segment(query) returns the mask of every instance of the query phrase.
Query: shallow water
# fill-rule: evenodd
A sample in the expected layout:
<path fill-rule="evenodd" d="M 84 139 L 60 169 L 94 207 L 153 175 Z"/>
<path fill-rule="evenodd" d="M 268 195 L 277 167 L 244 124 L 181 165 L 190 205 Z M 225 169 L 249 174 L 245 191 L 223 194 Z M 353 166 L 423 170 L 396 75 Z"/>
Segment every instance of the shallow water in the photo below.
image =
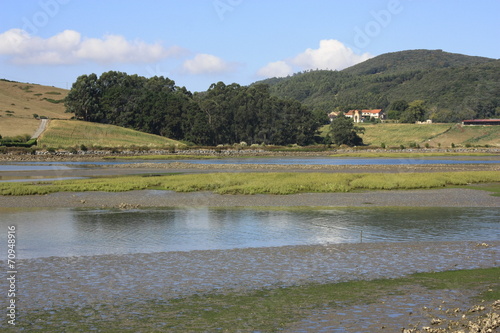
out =
<path fill-rule="evenodd" d="M 16 177 L 4 176 L 0 176 L 0 182 L 31 182 L 48 181 L 67 180 L 84 179 L 89 177 L 54 177 L 32 176 Z"/>
<path fill-rule="evenodd" d="M 462 164 L 496 164 L 500 163 L 500 159 L 495 157 L 473 158 L 467 157 L 441 159 L 435 157 L 419 158 L 338 158 L 332 157 L 328 158 L 320 157 L 294 158 L 288 157 L 283 157 L 279 158 L 233 158 L 189 160 L 184 159 L 180 160 L 119 160 L 97 161 L 54 161 L 4 162 L 0 164 L 0 171 L 7 171 L 48 170 L 61 167 L 72 168 L 78 168 L 93 165 L 105 166 L 125 164 L 152 163 L 163 164 L 177 162 L 196 164 L 212 164 L 216 165 L 231 164 L 257 164 L 280 165 L 417 165 L 422 164 L 426 165 L 441 164 L 451 165 Z"/>
<path fill-rule="evenodd" d="M 143 253 L 261 247 L 372 242 L 458 241 L 500 241 L 500 208 L 390 208 L 384 207 L 329 209 L 253 209 L 185 207 L 179 208 L 122 210 L 116 209 L 89 210 L 75 209 L 0 209 L 0 227 L 6 230 L 8 225 L 17 225 L 18 258 L 34 258 L 54 256 L 64 257 L 89 255 Z"/>

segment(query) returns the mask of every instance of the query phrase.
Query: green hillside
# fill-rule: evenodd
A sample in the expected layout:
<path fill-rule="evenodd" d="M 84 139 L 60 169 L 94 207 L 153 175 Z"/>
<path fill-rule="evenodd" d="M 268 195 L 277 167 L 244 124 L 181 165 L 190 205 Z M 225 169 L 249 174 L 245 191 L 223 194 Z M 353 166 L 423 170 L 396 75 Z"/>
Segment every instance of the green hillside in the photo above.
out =
<path fill-rule="evenodd" d="M 344 72 L 351 74 L 359 75 L 380 74 L 397 74 L 402 72 L 417 71 L 425 71 L 430 69 L 434 69 L 456 67 L 473 66 L 491 62 L 493 59 L 481 57 L 470 56 L 445 52 L 441 50 L 409 50 L 404 51 L 388 53 L 378 56 L 361 63 L 345 69 Z"/>
<path fill-rule="evenodd" d="M 44 147 L 61 148 L 74 147 L 83 145 L 89 148 L 94 147 L 130 147 L 134 146 L 139 147 L 159 147 L 164 148 L 170 146 L 185 146 L 181 142 L 162 137 L 112 125 L 93 123 L 84 121 L 70 120 L 52 120 L 47 129 L 38 141 L 38 147 Z"/>
<path fill-rule="evenodd" d="M 477 146 L 487 146 L 500 147 L 500 126 L 463 126 L 459 124 L 403 124 L 388 123 L 384 124 L 363 124 L 365 131 L 362 137 L 364 144 L 379 147 L 383 144 L 387 147 L 398 147 L 402 146 L 409 147 L 416 145 L 423 147 L 427 146 L 435 148 L 439 147 L 446 148 L 454 146 L 458 147 Z M 326 135 L 330 127 L 326 125 L 321 128 L 322 135 Z"/>
<path fill-rule="evenodd" d="M 294 98 L 317 110 L 328 112 L 336 109 L 345 110 L 357 108 L 388 108 L 391 102 L 402 100 L 409 102 L 416 100 L 424 100 L 429 111 L 426 116 L 440 122 L 457 122 L 466 118 L 481 118 L 500 117 L 500 60 L 447 53 L 440 50 L 412 50 L 385 54 L 371 59 L 342 71 L 334 71 L 322 70 L 299 73 L 287 78 L 276 78 L 260 81 L 271 86 L 271 93 L 279 97 Z"/>

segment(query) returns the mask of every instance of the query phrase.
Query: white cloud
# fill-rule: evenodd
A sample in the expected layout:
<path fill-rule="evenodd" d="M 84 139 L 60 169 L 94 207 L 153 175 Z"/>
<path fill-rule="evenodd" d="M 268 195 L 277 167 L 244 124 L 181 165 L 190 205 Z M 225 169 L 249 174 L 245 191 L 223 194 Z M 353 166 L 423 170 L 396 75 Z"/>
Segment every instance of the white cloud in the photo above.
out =
<path fill-rule="evenodd" d="M 366 60 L 372 57 L 369 53 L 365 53 L 361 55 L 355 54 L 353 50 L 345 46 L 344 44 L 337 40 L 329 39 L 331 40 L 321 40 L 320 45 L 318 49 L 308 49 L 303 52 L 292 59 L 292 63 L 304 69 L 320 69 L 341 70 Z"/>
<path fill-rule="evenodd" d="M 262 68 L 258 70 L 257 75 L 263 77 L 285 77 L 289 75 L 293 74 L 293 70 L 292 66 L 291 66 L 284 61 L 275 61 L 277 62 L 272 62 Z"/>
<path fill-rule="evenodd" d="M 329 39 L 331 40 L 321 40 L 319 48 L 315 49 L 309 48 L 292 58 L 280 61 L 270 63 L 257 72 L 258 75 L 264 77 L 276 77 L 285 76 L 291 74 L 290 72 L 303 70 L 316 69 L 341 70 L 369 59 L 373 56 L 368 53 L 357 54 L 350 48 L 346 46 L 341 42 L 337 40 Z"/>
<path fill-rule="evenodd" d="M 79 32 L 71 30 L 66 30 L 56 35 L 46 39 L 30 35 L 21 29 L 12 29 L 0 34 L 0 55 L 10 55 L 13 63 L 20 64 L 68 64 L 89 61 L 101 63 L 150 63 L 166 58 L 183 54 L 184 50 L 178 47 L 164 48 L 160 43 L 150 44 L 139 40 L 129 41 L 119 35 L 107 35 L 102 38 L 83 38 Z"/>
<path fill-rule="evenodd" d="M 192 59 L 186 60 L 183 64 L 182 68 L 187 73 L 196 75 L 201 74 L 218 74 L 232 72 L 235 68 L 237 64 L 227 62 L 220 58 L 216 56 L 208 54 L 198 54 Z"/>

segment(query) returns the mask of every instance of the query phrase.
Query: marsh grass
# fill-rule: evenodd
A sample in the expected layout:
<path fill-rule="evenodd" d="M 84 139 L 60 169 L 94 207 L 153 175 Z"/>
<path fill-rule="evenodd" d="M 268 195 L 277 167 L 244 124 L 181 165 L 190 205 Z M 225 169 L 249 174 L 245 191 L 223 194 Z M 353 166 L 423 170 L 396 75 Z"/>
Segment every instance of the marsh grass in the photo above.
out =
<path fill-rule="evenodd" d="M 220 194 L 268 194 L 283 195 L 301 193 L 320 193 L 347 192 L 367 190 L 403 190 L 441 188 L 449 186 L 500 182 L 500 173 L 495 171 L 471 171 L 469 172 L 409 173 L 363 173 L 359 174 L 345 173 L 220 173 L 159 175 L 154 177 L 142 175 L 54 181 L 50 182 L 33 182 L 29 183 L 13 182 L 0 183 L 0 195 L 25 195 L 46 194 L 58 192 L 83 192 L 92 191 L 121 192 L 135 190 L 156 189 L 180 192 L 210 191 Z"/>
<path fill-rule="evenodd" d="M 298 286 L 280 287 L 250 291 L 195 295 L 189 297 L 166 300 L 148 300 L 109 304 L 95 304 L 77 308 L 56 308 L 22 313 L 18 321 L 19 328 L 32 329 L 43 332 L 63 331 L 150 332 L 256 332 L 276 332 L 308 316 L 315 309 L 340 309 L 353 305 L 375 303 L 381 296 L 394 295 L 412 295 L 415 286 L 436 290 L 475 290 L 482 299 L 493 300 L 500 287 L 499 275 L 500 268 L 482 269 L 413 274 L 403 278 L 366 281 L 355 281 L 331 284 L 307 284 Z"/>

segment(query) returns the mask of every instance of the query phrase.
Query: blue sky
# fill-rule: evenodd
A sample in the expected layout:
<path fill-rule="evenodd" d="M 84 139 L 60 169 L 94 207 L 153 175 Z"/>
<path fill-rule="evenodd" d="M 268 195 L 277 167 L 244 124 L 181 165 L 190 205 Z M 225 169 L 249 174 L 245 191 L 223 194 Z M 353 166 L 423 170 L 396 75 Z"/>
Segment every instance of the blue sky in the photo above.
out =
<path fill-rule="evenodd" d="M 414 49 L 440 49 L 450 52 L 500 59 L 500 0 L 355 0 L 351 1 L 337 0 L 144 0 L 0 0 L 0 78 L 69 88 L 79 75 L 114 70 L 150 77 L 163 75 L 192 91 L 204 91 L 213 83 L 220 81 L 245 85 L 268 77 L 283 76 L 309 69 L 342 69 L 383 53 Z"/>

